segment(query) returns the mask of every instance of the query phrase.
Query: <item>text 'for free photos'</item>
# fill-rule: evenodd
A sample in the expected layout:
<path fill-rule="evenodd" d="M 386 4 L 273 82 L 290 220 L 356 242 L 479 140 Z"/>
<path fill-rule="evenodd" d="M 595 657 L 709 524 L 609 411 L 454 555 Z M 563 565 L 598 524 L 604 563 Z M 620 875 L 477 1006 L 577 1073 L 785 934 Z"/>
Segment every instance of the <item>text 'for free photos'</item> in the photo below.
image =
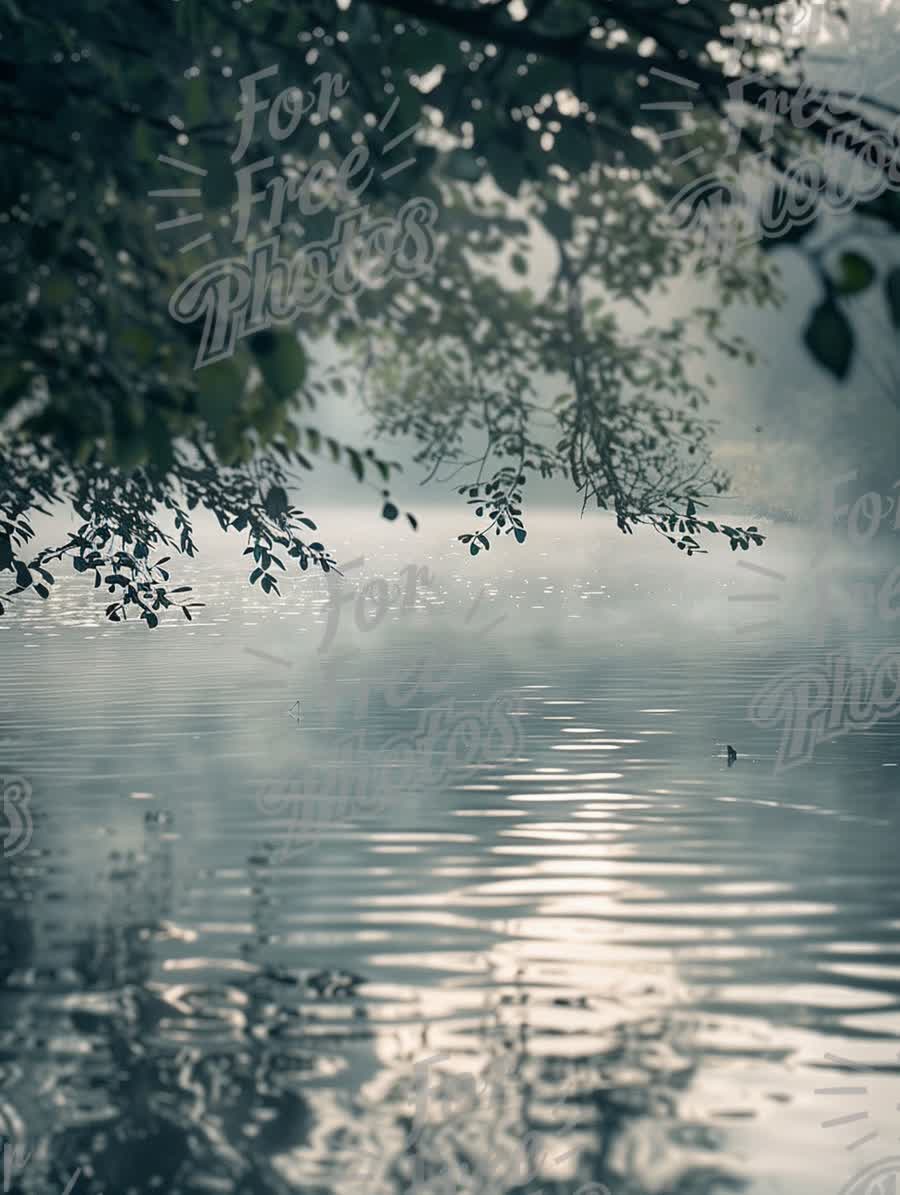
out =
<path fill-rule="evenodd" d="M 170 316 L 183 325 L 203 320 L 195 369 L 232 357 L 238 340 L 278 324 L 292 324 L 306 312 L 319 310 L 330 296 L 346 299 L 365 289 L 379 289 L 392 278 L 416 279 L 431 270 L 436 254 L 435 228 L 438 214 L 434 202 L 421 196 L 408 199 L 394 216 L 371 219 L 363 196 L 377 172 L 383 181 L 414 163 L 414 156 L 393 153 L 406 150 L 417 124 L 401 131 L 387 141 L 376 166 L 365 142 L 356 143 L 337 166 L 324 158 L 313 160 L 302 173 L 292 166 L 277 174 L 273 154 L 248 163 L 245 159 L 259 122 L 264 121 L 271 139 L 285 143 L 314 109 L 320 127 L 340 111 L 334 107 L 350 86 L 340 74 L 320 73 L 314 90 L 286 87 L 272 101 L 261 94 L 263 82 L 277 77 L 279 66 L 273 65 L 240 78 L 242 104 L 238 142 L 230 158 L 237 187 L 233 244 L 247 246 L 245 255 L 217 259 L 195 270 L 172 294 L 169 305 Z M 333 205 L 340 205 L 329 237 L 305 244 L 286 260 L 280 254 L 280 231 L 286 222 L 315 217 Z M 200 199 L 203 188 L 195 184 L 208 173 L 187 161 L 160 154 L 160 161 L 196 179 L 191 187 L 150 191 L 153 199 Z M 158 221 L 158 232 L 201 224 L 202 212 Z M 208 229 L 179 248 L 184 254 L 213 240 Z M 377 127 L 385 133 L 400 103 L 396 97 Z M 259 211 L 267 234 L 260 240 L 251 231 L 252 216 Z"/>

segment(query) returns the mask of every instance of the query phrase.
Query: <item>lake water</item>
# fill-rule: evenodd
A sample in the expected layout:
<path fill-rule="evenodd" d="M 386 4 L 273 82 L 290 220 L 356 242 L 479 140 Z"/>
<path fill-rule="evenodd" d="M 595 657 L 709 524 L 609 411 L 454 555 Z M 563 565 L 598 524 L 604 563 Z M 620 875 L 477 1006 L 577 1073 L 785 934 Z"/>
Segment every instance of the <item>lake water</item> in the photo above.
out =
<path fill-rule="evenodd" d="M 780 734 L 748 717 L 753 696 L 787 668 L 820 668 L 835 651 L 870 659 L 894 644 L 893 621 L 857 598 L 828 624 L 816 620 L 822 589 L 803 530 L 777 527 L 763 551 L 684 559 L 660 538 L 622 536 L 602 522 L 542 515 L 522 548 L 506 543 L 472 561 L 451 543 L 455 522 L 435 514 L 416 537 L 367 517 L 336 512 L 324 529 L 340 560 L 368 556 L 345 580 L 388 578 L 390 608 L 348 602 L 324 654 L 328 592 L 318 577 L 287 583 L 280 602 L 245 584 L 238 542 L 211 538 L 189 576 L 206 606 L 191 625 L 171 616 L 157 631 L 103 622 L 104 594 L 62 577 L 51 600 L 0 621 L 0 766 L 31 786 L 30 844 L 0 856 L 4 913 L 0 938 L 0 1134 L 32 1154 L 11 1172 L 9 1190 L 62 1192 L 77 1169 L 76 1192 L 552 1192 L 564 1195 L 601 1183 L 614 1195 L 723 1192 L 838 1193 L 854 1175 L 900 1152 L 900 895 L 897 880 L 899 741 L 894 717 L 819 744 L 808 759 L 776 771 Z M 891 567 L 891 545 L 840 563 L 882 577 Z M 407 594 L 407 564 L 426 565 L 436 579 Z"/>

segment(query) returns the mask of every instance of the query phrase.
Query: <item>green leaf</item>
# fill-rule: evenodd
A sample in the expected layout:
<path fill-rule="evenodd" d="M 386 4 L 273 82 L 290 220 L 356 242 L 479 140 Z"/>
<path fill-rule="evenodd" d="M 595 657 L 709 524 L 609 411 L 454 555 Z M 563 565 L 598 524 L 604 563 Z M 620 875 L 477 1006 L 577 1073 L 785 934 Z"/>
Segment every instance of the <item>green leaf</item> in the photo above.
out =
<path fill-rule="evenodd" d="M 188 127 L 192 128 L 205 122 L 209 113 L 209 102 L 206 81 L 202 76 L 196 76 L 188 82 L 185 89 L 186 95 L 186 106 L 185 111 Z"/>
<path fill-rule="evenodd" d="M 598 123 L 591 126 L 592 134 L 601 140 L 616 154 L 621 154 L 628 165 L 642 170 L 651 169 L 656 163 L 656 154 L 648 144 L 628 131 L 610 124 Z"/>
<path fill-rule="evenodd" d="M 73 280 L 63 275 L 58 274 L 50 277 L 42 287 L 42 296 L 53 307 L 60 307 L 77 296 L 77 288 Z"/>
<path fill-rule="evenodd" d="M 804 340 L 809 350 L 819 363 L 837 378 L 843 380 L 848 373 L 854 349 L 854 338 L 852 329 L 846 317 L 833 300 L 827 299 L 816 308 L 804 334 Z"/>
<path fill-rule="evenodd" d="M 590 169 L 594 160 L 594 154 L 590 139 L 584 129 L 567 120 L 556 134 L 553 148 L 556 158 L 571 174 L 578 175 Z"/>
<path fill-rule="evenodd" d="M 885 281 L 885 288 L 887 300 L 889 306 L 892 322 L 895 328 L 900 328 L 900 268 L 895 268 L 889 272 Z"/>
<path fill-rule="evenodd" d="M 306 355 L 295 334 L 289 331 L 279 332 L 265 330 L 252 336 L 249 342 L 259 368 L 267 385 L 279 398 L 287 398 L 301 388 L 305 380 L 307 367 Z"/>
<path fill-rule="evenodd" d="M 384 503 L 382 513 L 382 517 L 390 521 L 395 520 L 398 516 L 399 512 L 397 507 L 389 501 Z"/>
<path fill-rule="evenodd" d="M 286 516 L 289 506 L 287 494 L 283 487 L 278 485 L 273 485 L 269 490 L 265 497 L 264 504 L 266 512 L 274 521 Z"/>
<path fill-rule="evenodd" d="M 439 61 L 440 48 L 433 44 L 436 39 L 429 30 L 428 34 L 421 34 L 412 27 L 407 26 L 406 32 L 400 37 L 393 39 L 391 45 L 391 70 L 406 70 L 420 74 L 424 74 Z M 449 39 L 445 38 L 449 45 Z"/>
<path fill-rule="evenodd" d="M 573 232 L 573 222 L 572 213 L 553 201 L 549 201 L 542 217 L 543 224 L 554 237 L 562 241 L 567 241 L 571 239 Z"/>
<path fill-rule="evenodd" d="M 192 182 L 191 186 L 202 186 L 203 202 L 225 212 L 236 197 L 237 189 L 235 174 L 227 153 L 223 153 L 219 141 L 202 147 L 197 144 L 192 144 L 191 163 L 205 169 L 207 173 L 203 179 Z M 166 185 L 171 185 L 171 170 L 169 170 Z"/>
<path fill-rule="evenodd" d="M 211 428 L 220 433 L 224 433 L 230 414 L 239 403 L 243 392 L 244 382 L 244 372 L 232 357 L 194 371 L 198 393 L 197 409 Z"/>
<path fill-rule="evenodd" d="M 142 120 L 136 120 L 134 127 L 133 139 L 135 155 L 138 161 L 146 166 L 156 164 L 156 154 L 148 125 Z"/>
<path fill-rule="evenodd" d="M 162 418 L 150 417 L 144 426 L 143 435 L 146 442 L 149 463 L 160 470 L 167 471 L 174 462 L 174 451 L 171 434 L 166 421 Z"/>
<path fill-rule="evenodd" d="M 446 172 L 448 176 L 465 182 L 476 182 L 482 177 L 483 169 L 472 152 L 464 149 L 455 149 L 448 154 L 446 162 Z"/>
<path fill-rule="evenodd" d="M 125 355 L 131 357 L 138 366 L 143 366 L 149 363 L 155 355 L 156 345 L 154 338 L 146 329 L 139 327 L 128 327 L 115 337 L 115 343 Z"/>
<path fill-rule="evenodd" d="M 489 162 L 492 175 L 498 187 L 507 194 L 515 198 L 523 180 L 524 160 L 522 154 L 515 151 L 502 143 L 494 143 L 489 152 Z"/>
<path fill-rule="evenodd" d="M 859 254 L 852 252 L 846 252 L 841 255 L 840 262 L 840 276 L 837 280 L 837 286 L 839 293 L 846 295 L 853 294 L 863 291 L 871 284 L 875 277 L 875 269 L 869 261 Z"/>

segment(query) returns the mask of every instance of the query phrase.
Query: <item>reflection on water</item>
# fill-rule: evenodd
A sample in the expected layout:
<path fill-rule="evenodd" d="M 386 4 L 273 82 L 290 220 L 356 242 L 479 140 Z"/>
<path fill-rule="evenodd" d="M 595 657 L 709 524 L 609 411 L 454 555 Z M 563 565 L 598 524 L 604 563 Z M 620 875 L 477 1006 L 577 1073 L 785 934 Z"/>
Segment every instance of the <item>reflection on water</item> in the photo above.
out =
<path fill-rule="evenodd" d="M 899 1088 L 900 903 L 895 878 L 897 735 L 892 721 L 823 745 L 803 768 L 773 774 L 776 739 L 747 720 L 752 693 L 779 669 L 822 653 L 793 602 L 784 621 L 765 634 L 737 630 L 727 595 L 749 588 L 731 558 L 686 562 L 654 544 L 621 557 L 621 536 L 579 541 L 501 557 L 475 570 L 418 540 L 379 567 L 398 576 L 416 551 L 448 584 L 364 635 L 347 619 L 333 647 L 348 654 L 333 694 L 322 689 L 325 588 L 298 584 L 280 605 L 267 601 L 214 560 L 196 575 L 209 606 L 191 626 L 107 628 L 80 589 L 60 583 L 56 602 L 2 625 L 3 704 L 0 764 L 33 785 L 34 838 L 28 850 L 2 860 L 0 1134 L 32 1154 L 12 1179 L 21 1192 L 61 1192 L 79 1166 L 78 1192 L 173 1191 L 571 1192 L 602 1181 L 612 1193 L 838 1191 L 850 1177 L 893 1153 Z M 283 819 L 259 810 L 260 788 L 342 760 L 336 745 L 364 727 L 364 752 L 412 734 L 429 710 L 477 714 L 508 693 L 522 734 L 444 774 L 424 767 L 419 792 L 319 827 L 314 850 L 279 858 Z M 405 702 L 384 699 L 430 644 L 451 659 L 440 685 Z M 483 583 L 490 583 L 484 615 L 510 617 L 485 637 L 465 617 Z M 889 627 L 873 624 L 853 633 L 872 652 L 889 641 Z"/>

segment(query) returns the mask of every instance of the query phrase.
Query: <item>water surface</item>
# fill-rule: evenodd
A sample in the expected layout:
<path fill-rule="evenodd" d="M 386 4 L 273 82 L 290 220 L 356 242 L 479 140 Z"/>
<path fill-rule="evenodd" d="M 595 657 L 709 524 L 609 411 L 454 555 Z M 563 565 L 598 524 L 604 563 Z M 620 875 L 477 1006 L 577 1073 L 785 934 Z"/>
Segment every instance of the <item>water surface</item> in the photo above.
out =
<path fill-rule="evenodd" d="M 61 1191 L 77 1167 L 79 1191 L 573 1192 L 594 1181 L 614 1192 L 838 1192 L 851 1175 L 895 1151 L 899 1089 L 900 900 L 896 883 L 898 737 L 893 719 L 822 744 L 802 766 L 774 772 L 779 735 L 748 720 L 751 697 L 777 673 L 851 647 L 865 658 L 893 643 L 893 625 L 870 613 L 831 621 L 819 643 L 805 541 L 799 529 L 777 529 L 766 553 L 753 556 L 784 580 L 748 571 L 728 552 L 687 561 L 657 541 L 545 516 L 522 551 L 510 546 L 470 562 L 443 528 L 399 540 L 374 524 L 362 579 L 385 575 L 393 587 L 388 613 L 369 631 L 347 604 L 330 652 L 320 653 L 328 591 L 318 580 L 287 584 L 281 603 L 250 589 L 218 542 L 190 575 L 206 607 L 191 625 L 170 619 L 156 631 L 105 624 L 100 597 L 66 577 L 47 606 L 34 602 L 0 624 L 3 704 L 0 765 L 31 783 L 35 833 L 28 849 L 1 859 L 4 910 L 0 964 L 0 1133 L 35 1152 L 16 1178 L 23 1192 Z M 323 814 L 328 779 L 348 772 L 380 777 L 382 804 Z M 454 764 L 422 760 L 421 784 L 410 784 L 409 756 L 430 724 L 438 753 L 455 727 Z M 404 566 L 425 563 L 439 580 L 404 606 Z M 359 555 L 360 522 L 335 517 L 339 559 Z M 314 774 L 321 799 L 315 822 L 297 822 L 297 800 Z"/>

